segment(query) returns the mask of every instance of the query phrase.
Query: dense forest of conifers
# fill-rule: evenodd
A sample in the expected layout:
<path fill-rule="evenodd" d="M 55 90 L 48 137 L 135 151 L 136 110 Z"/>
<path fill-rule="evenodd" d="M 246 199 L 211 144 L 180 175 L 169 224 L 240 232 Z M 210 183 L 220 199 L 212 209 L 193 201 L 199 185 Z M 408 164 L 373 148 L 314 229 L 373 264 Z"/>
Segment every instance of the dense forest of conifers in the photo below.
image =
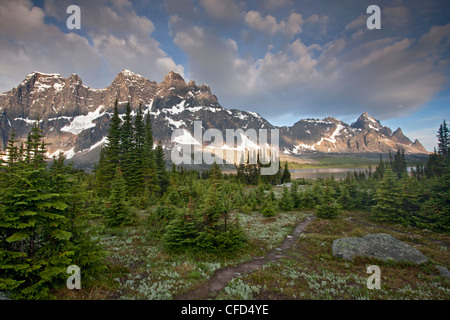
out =
<path fill-rule="evenodd" d="M 54 289 L 65 286 L 67 266 L 76 265 L 82 269 L 84 279 L 95 278 L 107 267 L 105 257 L 107 253 L 100 243 L 98 234 L 93 231 L 95 227 L 118 228 L 135 225 L 138 212 L 147 214 L 149 231 L 167 253 L 190 250 L 219 254 L 225 251 L 239 250 L 247 240 L 245 232 L 239 225 L 239 215 L 230 216 L 231 212 L 242 214 L 257 212 L 270 217 L 281 211 L 315 210 L 317 216 L 325 219 L 338 218 L 342 210 L 366 211 L 376 221 L 399 223 L 440 232 L 450 232 L 450 147 L 448 127 L 444 120 L 438 131 L 438 147 L 425 164 L 419 164 L 408 174 L 404 155 L 401 150 L 384 160 L 380 155 L 380 164 L 375 168 L 359 174 L 349 173 L 344 180 L 327 179 L 291 181 L 287 164 L 272 176 L 260 176 L 261 163 L 237 165 L 237 174 L 224 174 L 216 163 L 207 171 L 201 172 L 174 167 L 168 170 L 161 144 L 154 145 L 150 116 L 144 116 L 139 108 L 133 120 L 129 105 L 123 120 L 119 117 L 116 106 L 108 133 L 108 141 L 102 150 L 100 159 L 93 173 L 86 173 L 67 163 L 62 154 L 49 161 L 45 158 L 47 144 L 37 121 L 25 142 L 19 144 L 11 132 L 0 172 L 0 289 L 14 299 L 47 299 Z M 274 185 L 291 182 L 282 188 L 281 198 L 274 195 Z"/>

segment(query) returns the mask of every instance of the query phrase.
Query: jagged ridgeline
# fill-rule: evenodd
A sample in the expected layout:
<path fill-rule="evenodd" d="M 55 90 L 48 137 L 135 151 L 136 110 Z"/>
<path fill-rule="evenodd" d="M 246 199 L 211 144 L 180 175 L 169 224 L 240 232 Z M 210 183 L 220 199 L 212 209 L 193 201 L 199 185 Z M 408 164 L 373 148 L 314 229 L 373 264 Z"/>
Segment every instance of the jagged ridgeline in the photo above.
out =
<path fill-rule="evenodd" d="M 193 133 L 194 121 L 202 121 L 203 130 L 214 128 L 224 133 L 226 129 L 272 129 L 277 128 L 256 113 L 222 107 L 208 85 L 197 85 L 193 80 L 188 83 L 177 73 L 171 71 L 160 84 L 128 70 L 124 70 L 118 74 L 110 86 L 102 89 L 96 89 L 85 86 L 78 75 L 73 74 L 66 78 L 58 74 L 31 73 L 16 87 L 9 91 L 0 95 L 0 149 L 4 150 L 7 144 L 8 136 L 14 128 L 17 140 L 24 141 L 33 124 L 39 115 L 40 124 L 49 144 L 47 149 L 49 157 L 63 152 L 68 159 L 72 159 L 76 165 L 83 164 L 87 167 L 98 161 L 100 154 L 100 146 L 104 146 L 113 113 L 114 104 L 117 99 L 119 116 L 123 119 L 129 102 L 133 119 L 140 105 L 144 116 L 150 114 L 155 141 L 161 141 L 164 150 L 168 152 L 177 144 L 186 142 L 193 143 Z M 323 119 L 302 119 L 290 127 L 277 127 L 280 131 L 280 153 L 293 156 L 319 152 L 326 153 L 386 153 L 402 148 L 408 154 L 423 154 L 427 152 L 417 139 L 414 143 L 398 129 L 393 132 L 365 112 L 358 120 L 350 125 L 331 117 Z M 172 132 L 176 129 L 184 129 L 176 142 L 172 140 Z M 242 148 L 250 150 L 253 146 L 243 144 Z"/>

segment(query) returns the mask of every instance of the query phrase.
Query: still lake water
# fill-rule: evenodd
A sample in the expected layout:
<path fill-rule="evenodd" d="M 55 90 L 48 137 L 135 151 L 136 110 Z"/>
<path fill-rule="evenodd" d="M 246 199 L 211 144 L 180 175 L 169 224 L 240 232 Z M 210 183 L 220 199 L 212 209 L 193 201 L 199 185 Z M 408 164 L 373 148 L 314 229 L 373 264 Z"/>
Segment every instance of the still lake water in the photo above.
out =
<path fill-rule="evenodd" d="M 320 169 L 317 168 L 313 169 L 290 169 L 291 177 L 293 179 L 298 179 L 302 178 L 307 179 L 312 179 L 325 178 L 329 177 L 334 176 L 335 179 L 340 180 L 345 179 L 347 175 L 347 172 L 349 172 L 353 175 L 354 170 L 359 174 L 360 172 L 364 172 L 367 177 L 368 168 L 320 168 Z M 408 172 L 411 172 L 412 167 L 407 167 Z M 372 168 L 372 173 L 375 173 L 375 168 Z"/>
<path fill-rule="evenodd" d="M 336 180 L 345 179 L 348 171 L 352 174 L 355 170 L 358 173 L 368 171 L 368 168 L 315 168 L 313 169 L 290 169 L 291 177 L 293 179 L 297 179 L 301 178 L 308 179 L 314 179 L 331 177 L 333 175 Z M 374 169 L 371 170 L 374 172 Z"/>

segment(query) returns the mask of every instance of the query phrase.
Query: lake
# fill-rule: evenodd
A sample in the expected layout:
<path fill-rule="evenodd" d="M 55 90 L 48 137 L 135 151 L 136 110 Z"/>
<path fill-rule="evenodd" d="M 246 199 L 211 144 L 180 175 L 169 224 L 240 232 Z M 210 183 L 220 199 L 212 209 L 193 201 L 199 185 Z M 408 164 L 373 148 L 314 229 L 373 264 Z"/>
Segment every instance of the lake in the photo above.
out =
<path fill-rule="evenodd" d="M 336 180 L 345 179 L 347 175 L 347 172 L 351 172 L 352 175 L 354 171 L 359 172 L 357 173 L 368 171 L 368 168 L 310 168 L 308 169 L 291 169 L 289 170 L 291 174 L 291 179 L 298 179 L 302 178 L 307 179 L 314 179 L 331 177 L 333 175 Z M 372 173 L 374 170 L 372 168 Z"/>
<path fill-rule="evenodd" d="M 358 174 L 361 172 L 368 172 L 368 168 L 311 168 L 307 169 L 291 169 L 289 170 L 291 174 L 291 179 L 302 179 L 300 178 L 309 179 L 314 179 L 331 177 L 333 175 L 335 179 L 340 180 L 345 179 L 347 175 L 347 172 L 353 173 L 355 170 Z M 408 172 L 411 172 L 412 167 L 408 167 Z M 372 168 L 372 173 L 375 173 L 375 168 Z"/>

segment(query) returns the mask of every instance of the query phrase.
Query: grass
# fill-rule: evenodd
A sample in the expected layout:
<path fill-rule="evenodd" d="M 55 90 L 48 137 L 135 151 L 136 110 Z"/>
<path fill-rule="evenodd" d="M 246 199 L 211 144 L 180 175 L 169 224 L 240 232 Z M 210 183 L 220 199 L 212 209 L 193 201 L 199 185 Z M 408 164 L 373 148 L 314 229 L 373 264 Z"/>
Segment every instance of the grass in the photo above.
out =
<path fill-rule="evenodd" d="M 275 263 L 270 263 L 250 274 L 240 276 L 230 281 L 225 289 L 215 299 L 396 299 L 450 299 L 450 280 L 438 276 L 435 264 L 450 268 L 450 235 L 404 227 L 400 225 L 374 223 L 365 212 L 343 212 L 339 218 L 331 220 L 315 219 L 285 255 Z M 193 290 L 208 281 L 217 269 L 240 264 L 265 255 L 270 250 L 279 246 L 285 237 L 291 233 L 296 225 L 313 212 L 278 212 L 275 217 L 265 218 L 261 213 L 239 214 L 239 220 L 249 239 L 248 244 L 239 251 L 217 255 L 198 252 L 187 252 L 176 254 L 166 252 L 158 240 L 149 231 L 146 213 L 142 212 L 135 226 L 120 228 L 107 228 L 102 231 L 101 241 L 109 253 L 107 262 L 108 268 L 101 278 L 92 283 L 82 283 L 82 290 L 59 289 L 57 299 L 122 299 L 169 300 L 180 294 Z M 404 263 L 393 263 L 359 258 L 352 262 L 333 257 L 331 249 L 333 241 L 343 237 L 360 237 L 370 233 L 388 233 L 400 240 L 413 245 L 429 258 L 429 262 L 420 266 Z M 381 290 L 367 290 L 367 267 L 374 264 L 381 268 Z"/>
<path fill-rule="evenodd" d="M 447 246 L 450 241 L 450 236 L 445 234 L 438 234 L 397 226 L 373 226 L 366 213 L 345 212 L 341 218 L 332 220 L 317 219 L 310 224 L 289 253 L 287 257 L 258 270 L 253 273 L 239 278 L 239 288 L 258 288 L 252 291 L 253 299 L 384 299 L 446 299 L 450 299 L 450 283 L 449 279 L 438 276 L 435 264 L 450 268 L 450 253 Z M 369 259 L 358 258 L 351 262 L 336 258 L 332 254 L 331 247 L 334 240 L 343 237 L 356 237 L 379 232 L 385 232 L 416 247 L 429 258 L 430 262 L 419 266 L 413 264 L 385 262 Z M 367 267 L 373 264 L 378 265 L 381 270 L 381 290 L 371 290 L 367 288 Z M 240 295 L 234 290 L 225 290 L 219 298 L 226 299 L 233 299 Z"/>
<path fill-rule="evenodd" d="M 173 299 L 176 295 L 184 293 L 194 289 L 207 281 L 217 269 L 235 265 L 252 260 L 255 257 L 264 256 L 267 251 L 279 245 L 293 230 L 298 223 L 310 214 L 301 212 L 279 213 L 274 217 L 267 218 L 257 211 L 249 214 L 231 213 L 231 220 L 238 214 L 240 223 L 248 235 L 249 240 L 246 246 L 236 252 L 225 253 L 218 255 L 201 252 L 167 253 L 164 249 L 159 240 L 154 238 L 148 227 L 146 214 L 141 212 L 138 220 L 134 226 L 115 228 L 105 228 L 101 236 L 101 242 L 109 253 L 107 260 L 108 268 L 102 279 L 85 286 L 91 288 L 85 290 L 82 282 L 82 290 L 69 290 L 65 288 L 60 289 L 57 295 L 57 299 L 77 299 L 166 300 Z"/>

